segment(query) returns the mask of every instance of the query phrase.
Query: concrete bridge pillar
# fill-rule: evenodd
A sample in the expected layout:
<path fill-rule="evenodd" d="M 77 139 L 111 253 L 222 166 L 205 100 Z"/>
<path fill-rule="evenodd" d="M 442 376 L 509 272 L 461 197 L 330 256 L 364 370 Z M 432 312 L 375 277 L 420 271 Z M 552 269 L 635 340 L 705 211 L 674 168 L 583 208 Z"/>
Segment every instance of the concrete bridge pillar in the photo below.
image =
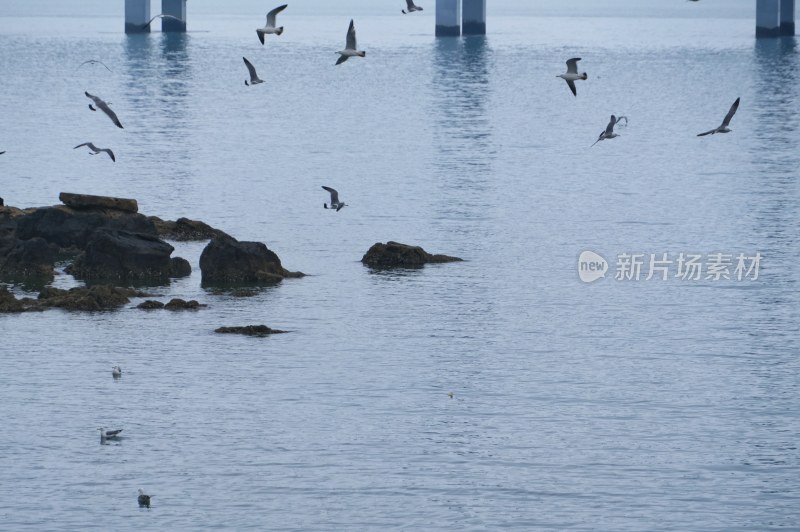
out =
<path fill-rule="evenodd" d="M 486 35 L 486 0 L 463 0 L 462 9 L 462 31 L 464 35 Z"/>
<path fill-rule="evenodd" d="M 795 30 L 794 18 L 795 16 L 795 0 L 757 0 L 756 27 L 756 37 L 777 37 L 781 35 L 795 35 Z"/>
<path fill-rule="evenodd" d="M 436 0 L 436 23 L 435 36 L 460 36 L 461 32 L 461 0 Z"/>
<path fill-rule="evenodd" d="M 780 19 L 780 35 L 795 36 L 795 0 L 781 0 Z"/>
<path fill-rule="evenodd" d="M 151 16 L 150 11 L 150 0 L 125 0 L 125 33 L 150 33 L 150 26 L 143 27 L 149 21 Z"/>
<path fill-rule="evenodd" d="M 180 22 L 169 18 L 162 18 L 162 32 L 186 32 L 186 0 L 162 0 L 162 7 L 161 14 L 173 16 L 181 20 Z"/>

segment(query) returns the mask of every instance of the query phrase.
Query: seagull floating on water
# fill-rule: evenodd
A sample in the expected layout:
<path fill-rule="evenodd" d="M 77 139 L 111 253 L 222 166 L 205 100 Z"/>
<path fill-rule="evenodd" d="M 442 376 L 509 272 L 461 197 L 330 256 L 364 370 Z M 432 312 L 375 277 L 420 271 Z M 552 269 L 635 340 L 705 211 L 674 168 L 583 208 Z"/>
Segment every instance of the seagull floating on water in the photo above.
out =
<path fill-rule="evenodd" d="M 102 152 L 106 152 L 108 154 L 112 161 L 116 162 L 115 156 L 112 150 L 107 148 L 99 148 L 95 146 L 92 142 L 86 142 L 74 147 L 73 149 L 77 149 L 77 148 L 85 146 L 94 152 L 89 155 L 95 155 Z"/>
<path fill-rule="evenodd" d="M 406 0 L 407 6 L 407 10 L 401 10 L 402 13 L 405 14 L 411 13 L 417 11 L 421 11 L 424 9 L 423 8 L 415 5 L 413 1 L 414 0 Z"/>
<path fill-rule="evenodd" d="M 276 16 L 288 6 L 288 3 L 272 9 L 267 15 L 266 25 L 262 28 L 255 29 L 262 45 L 266 42 L 264 38 L 265 34 L 270 34 L 281 35 L 284 30 L 284 26 L 276 27 Z"/>
<path fill-rule="evenodd" d="M 585 72 L 579 74 L 577 70 L 577 62 L 581 60 L 581 58 L 572 58 L 567 61 L 567 72 L 557 76 L 565 80 L 574 96 L 577 96 L 575 82 L 577 80 L 586 80 L 588 76 Z"/>
<path fill-rule="evenodd" d="M 167 18 L 172 19 L 181 23 L 185 22 L 181 19 L 177 17 L 171 15 L 165 14 L 160 14 L 153 17 L 145 24 L 141 26 L 142 30 L 150 26 L 153 21 L 158 18 Z"/>
<path fill-rule="evenodd" d="M 95 59 L 91 59 L 86 61 L 85 61 L 78 66 L 78 68 L 82 67 L 83 65 L 90 64 L 94 65 L 95 64 L 99 64 L 106 68 L 111 73 L 111 69 L 101 61 Z"/>
<path fill-rule="evenodd" d="M 250 83 L 246 79 L 244 84 L 248 86 L 258 84 L 264 82 L 258 76 L 254 67 L 247 58 L 243 57 L 243 60 L 249 72 L 250 78 Z"/>
<path fill-rule="evenodd" d="M 122 371 L 120 367 L 121 366 L 113 366 L 112 369 L 112 376 L 115 380 L 120 378 L 122 375 Z"/>
<path fill-rule="evenodd" d="M 138 491 L 138 496 L 137 501 L 140 508 L 145 507 L 149 509 L 150 507 L 150 503 L 151 495 L 145 494 L 141 487 Z"/>
<path fill-rule="evenodd" d="M 123 127 L 114 111 L 110 109 L 109 105 L 104 100 L 85 91 L 85 95 L 93 101 L 96 107 L 96 108 L 89 103 L 89 108 L 93 111 L 101 110 L 112 120 L 117 127 L 122 128 Z"/>
<path fill-rule="evenodd" d="M 599 142 L 603 140 L 615 138 L 619 135 L 613 131 L 614 127 L 617 123 L 623 119 L 625 120 L 625 125 L 627 125 L 628 121 L 627 117 L 623 116 L 617 117 L 612 114 L 610 120 L 605 130 L 600 134 L 598 138 L 592 146 Z"/>
<path fill-rule="evenodd" d="M 365 57 L 366 52 L 357 50 L 357 44 L 353 18 L 351 19 L 346 39 L 346 46 L 344 50 L 337 52 L 340 56 L 335 64 L 338 65 L 344 62 L 351 57 L 356 56 Z"/>
<path fill-rule="evenodd" d="M 118 439 L 119 435 L 122 431 L 122 429 L 106 431 L 103 427 L 98 428 L 100 434 L 101 444 L 104 444 L 107 440 L 112 439 Z"/>
<path fill-rule="evenodd" d="M 736 112 L 738 108 L 741 99 L 737 97 L 736 101 L 732 105 L 720 126 L 716 128 L 697 135 L 698 136 L 703 136 L 711 134 L 722 133 L 727 133 L 733 130 L 728 127 L 732 118 Z"/>
<path fill-rule="evenodd" d="M 344 202 L 340 202 L 339 199 L 338 193 L 335 189 L 326 186 L 322 186 L 322 188 L 330 193 L 331 197 L 331 202 L 329 208 L 327 203 L 324 203 L 324 209 L 334 209 L 338 212 L 340 210 L 345 206 L 348 206 Z"/>

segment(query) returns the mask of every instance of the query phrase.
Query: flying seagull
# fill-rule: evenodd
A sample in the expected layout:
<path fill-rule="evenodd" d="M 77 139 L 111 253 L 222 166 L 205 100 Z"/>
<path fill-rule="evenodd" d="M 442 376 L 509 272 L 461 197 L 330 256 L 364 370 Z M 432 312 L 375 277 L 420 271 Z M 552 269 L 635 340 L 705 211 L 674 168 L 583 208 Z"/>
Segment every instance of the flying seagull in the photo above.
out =
<path fill-rule="evenodd" d="M 0 151 L 0 155 L 7 153 L 5 152 L 7 151 L 2 151 L 1 153 Z"/>
<path fill-rule="evenodd" d="M 155 19 L 160 18 L 167 18 L 175 20 L 179 22 L 184 23 L 184 21 L 177 17 L 171 15 L 165 14 L 160 14 L 151 18 L 146 24 L 142 25 L 142 29 L 148 28 Z"/>
<path fill-rule="evenodd" d="M 118 128 L 123 128 L 117 116 L 114 112 L 104 100 L 85 91 L 85 95 L 93 101 L 96 107 L 96 108 L 89 103 L 89 108 L 93 111 L 97 111 L 98 108 L 105 113 L 114 123 Z"/>
<path fill-rule="evenodd" d="M 246 79 L 244 84 L 248 86 L 258 84 L 264 82 L 258 76 L 254 67 L 247 58 L 243 57 L 243 60 L 249 72 L 250 78 L 250 83 Z"/>
<path fill-rule="evenodd" d="M 74 147 L 73 150 L 83 146 L 87 146 L 93 153 L 89 155 L 95 155 L 102 152 L 106 152 L 115 163 L 115 156 L 112 150 L 107 148 L 102 149 L 97 147 L 91 142 L 86 142 Z"/>
<path fill-rule="evenodd" d="M 256 29 L 260 41 L 263 46 L 264 42 L 264 38 L 265 34 L 272 34 L 281 35 L 284 30 L 284 26 L 276 27 L 276 16 L 288 6 L 288 4 L 284 4 L 270 11 L 267 15 L 267 19 L 265 27 Z"/>
<path fill-rule="evenodd" d="M 727 133 L 733 130 L 728 127 L 732 118 L 736 112 L 738 108 L 741 99 L 737 97 L 736 101 L 732 105 L 729 110 L 722 123 L 719 127 L 699 134 L 696 136 L 703 136 L 711 134 L 720 133 Z"/>
<path fill-rule="evenodd" d="M 417 11 L 421 11 L 424 9 L 423 8 L 415 5 L 413 1 L 414 0 L 406 0 L 407 6 L 407 10 L 401 10 L 402 13 L 405 14 L 411 13 Z"/>
<path fill-rule="evenodd" d="M 121 366 L 113 366 L 112 369 L 112 376 L 115 380 L 120 378 L 122 375 L 122 371 L 120 367 Z"/>
<path fill-rule="evenodd" d="M 322 188 L 330 193 L 331 197 L 331 202 L 329 208 L 327 203 L 324 203 L 324 209 L 335 209 L 337 212 L 347 205 L 343 202 L 339 202 L 338 192 L 334 189 L 326 186 L 322 186 Z"/>
<path fill-rule="evenodd" d="M 581 60 L 581 58 L 572 58 L 567 61 L 567 72 L 557 76 L 565 80 L 573 94 L 573 95 L 577 96 L 575 82 L 577 80 L 586 80 L 588 76 L 585 72 L 579 74 L 577 70 L 577 62 Z"/>
<path fill-rule="evenodd" d="M 594 146 L 596 143 L 606 139 L 611 139 L 620 136 L 613 131 L 615 125 L 623 119 L 625 120 L 625 125 L 627 125 L 628 121 L 627 117 L 623 116 L 617 117 L 615 115 L 611 115 L 610 121 L 607 126 L 605 130 L 600 134 L 598 138 L 592 146 Z"/>
<path fill-rule="evenodd" d="M 119 433 L 122 432 L 122 429 L 105 431 L 107 430 L 101 427 L 97 429 L 101 432 L 100 433 L 101 444 L 103 444 L 109 439 L 116 439 L 119 437 Z"/>
<path fill-rule="evenodd" d="M 99 64 L 103 66 L 111 73 L 111 69 L 101 61 L 93 59 L 92 59 L 85 61 L 78 66 L 78 68 L 82 67 L 83 65 L 90 64 L 94 65 L 95 64 Z"/>
<path fill-rule="evenodd" d="M 145 507 L 149 509 L 150 507 L 150 503 L 151 495 L 145 494 L 141 487 L 138 491 L 138 496 L 137 501 L 140 508 Z"/>
<path fill-rule="evenodd" d="M 351 19 L 346 39 L 346 46 L 344 50 L 337 52 L 340 56 L 335 64 L 338 65 L 346 61 L 350 57 L 354 56 L 365 57 L 366 52 L 357 50 L 356 34 L 353 20 Z"/>

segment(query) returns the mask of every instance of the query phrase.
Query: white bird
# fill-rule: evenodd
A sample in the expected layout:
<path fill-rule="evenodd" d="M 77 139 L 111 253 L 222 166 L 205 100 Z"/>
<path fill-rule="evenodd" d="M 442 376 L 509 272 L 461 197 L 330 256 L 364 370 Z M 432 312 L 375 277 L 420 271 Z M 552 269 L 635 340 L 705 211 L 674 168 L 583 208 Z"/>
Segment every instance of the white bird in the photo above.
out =
<path fill-rule="evenodd" d="M 288 4 L 284 4 L 272 10 L 268 13 L 265 27 L 256 29 L 260 41 L 263 46 L 265 42 L 264 38 L 265 34 L 270 34 L 281 35 L 284 30 L 284 26 L 276 27 L 276 16 L 288 6 Z"/>
<path fill-rule="evenodd" d="M 575 82 L 577 80 L 586 80 L 588 76 L 585 72 L 581 73 L 578 73 L 577 68 L 577 62 L 581 60 L 581 58 L 572 58 L 567 61 L 567 72 L 557 76 L 565 80 L 574 96 L 577 96 Z"/>
<path fill-rule="evenodd" d="M 142 25 L 142 29 L 144 29 L 151 25 L 151 24 L 155 19 L 160 18 L 168 18 L 183 23 L 184 21 L 177 17 L 171 15 L 165 14 L 160 14 L 151 18 L 146 24 Z"/>
<path fill-rule="evenodd" d="M 249 72 L 250 78 L 250 83 L 246 79 L 244 84 L 248 86 L 258 84 L 264 82 L 258 76 L 254 67 L 247 58 L 243 57 L 243 60 Z"/>
<path fill-rule="evenodd" d="M 89 93 L 85 91 L 85 95 L 93 101 L 96 107 L 96 108 L 89 103 L 89 108 L 93 111 L 101 110 L 112 120 L 117 127 L 122 128 L 123 127 L 114 111 L 110 109 L 109 104 L 108 104 L 100 98 Z"/>
<path fill-rule="evenodd" d="M 607 139 L 611 139 L 620 136 L 613 131 L 614 127 L 617 123 L 623 119 L 625 120 L 625 126 L 629 122 L 626 116 L 615 117 L 615 115 L 611 115 L 610 121 L 607 126 L 605 130 L 600 134 L 598 138 L 592 146 L 598 142 Z"/>
<path fill-rule="evenodd" d="M 113 366 L 112 369 L 112 377 L 115 379 L 119 379 L 122 375 L 122 371 L 120 367 L 121 366 Z"/>
<path fill-rule="evenodd" d="M 78 66 L 78 68 L 82 67 L 83 65 L 90 64 L 94 65 L 95 64 L 99 64 L 103 66 L 111 73 L 111 69 L 101 61 L 93 59 L 92 59 L 85 61 Z"/>
<path fill-rule="evenodd" d="M 138 496 L 137 501 L 140 508 L 143 507 L 150 508 L 150 500 L 152 496 L 145 494 L 141 487 L 138 491 Z"/>
<path fill-rule="evenodd" d="M 104 444 L 107 440 L 112 439 L 118 439 L 119 435 L 122 431 L 122 429 L 106 431 L 103 427 L 98 428 L 100 434 L 101 444 Z"/>
<path fill-rule="evenodd" d="M 330 208 L 327 203 L 324 203 L 324 209 L 335 209 L 337 212 L 347 205 L 343 202 L 339 201 L 338 193 L 335 189 L 326 186 L 322 186 L 322 188 L 330 193 L 331 199 Z"/>
<path fill-rule="evenodd" d="M 80 147 L 85 146 L 94 152 L 89 155 L 95 155 L 102 152 L 106 152 L 115 163 L 115 156 L 112 150 L 107 148 L 103 149 L 97 147 L 91 142 L 86 142 L 74 147 L 73 149 L 76 149 Z"/>
<path fill-rule="evenodd" d="M 365 57 L 366 52 L 357 50 L 356 34 L 353 20 L 351 19 L 346 39 L 346 46 L 344 50 L 337 52 L 340 56 L 335 64 L 338 65 L 346 61 L 350 57 L 356 56 Z"/>
<path fill-rule="evenodd" d="M 727 133 L 733 130 L 728 127 L 732 118 L 736 112 L 738 108 L 741 99 L 737 97 L 736 101 L 732 105 L 720 126 L 716 128 L 703 133 L 698 134 L 697 136 L 703 136 L 711 134 L 722 133 Z"/>
<path fill-rule="evenodd" d="M 407 6 L 407 10 L 401 10 L 402 13 L 405 14 L 411 13 L 417 11 L 421 11 L 424 9 L 423 8 L 415 5 L 413 1 L 414 0 L 406 0 Z"/>

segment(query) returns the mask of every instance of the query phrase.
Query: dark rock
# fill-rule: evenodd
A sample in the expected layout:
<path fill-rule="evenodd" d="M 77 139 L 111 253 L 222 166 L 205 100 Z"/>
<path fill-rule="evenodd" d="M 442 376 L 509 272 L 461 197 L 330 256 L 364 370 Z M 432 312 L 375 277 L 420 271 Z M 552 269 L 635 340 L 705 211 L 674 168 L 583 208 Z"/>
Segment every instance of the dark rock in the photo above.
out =
<path fill-rule="evenodd" d="M 146 300 L 135 307 L 141 309 L 148 310 L 159 309 L 163 309 L 165 305 L 161 302 L 153 300 Z"/>
<path fill-rule="evenodd" d="M 215 330 L 216 333 L 229 334 L 239 334 L 251 336 L 265 336 L 273 334 L 285 333 L 289 331 L 284 331 L 272 329 L 264 325 L 248 325 L 250 326 L 221 327 Z"/>
<path fill-rule="evenodd" d="M 190 263 L 187 260 L 180 257 L 172 257 L 170 260 L 170 272 L 169 276 L 172 278 L 179 278 L 186 277 L 190 275 L 192 271 Z"/>
<path fill-rule="evenodd" d="M 102 228 L 143 234 L 158 237 L 154 224 L 143 215 L 116 210 L 75 210 L 65 206 L 54 206 L 33 209 L 13 218 L 17 238 L 24 240 L 40 237 L 64 250 L 76 253 L 84 250 L 95 231 Z"/>
<path fill-rule="evenodd" d="M 216 237 L 226 235 L 223 231 L 216 229 L 201 221 L 192 220 L 184 217 L 179 218 L 175 221 L 165 221 L 155 216 L 151 216 L 147 219 L 153 222 L 160 237 L 164 239 L 178 241 L 196 241 L 209 240 Z"/>
<path fill-rule="evenodd" d="M 63 204 L 76 210 L 93 209 L 103 209 L 116 210 L 133 213 L 138 213 L 138 204 L 135 199 L 119 198 L 114 197 L 100 196 L 62 192 L 59 197 Z"/>
<path fill-rule="evenodd" d="M 36 237 L 28 240 L 6 239 L 0 238 L 0 277 L 7 280 L 16 279 L 20 280 L 29 279 L 37 279 L 47 281 L 52 281 L 54 274 L 55 251 L 50 247 L 44 239 Z"/>
<path fill-rule="evenodd" d="M 135 290 L 128 288 L 117 287 L 109 285 L 97 285 L 90 287 L 80 287 L 67 290 L 50 287 L 41 291 L 39 295 L 39 303 L 46 307 L 52 307 L 73 310 L 92 311 L 114 309 L 118 308 L 128 303 L 130 297 L 141 297 L 145 295 Z"/>
<path fill-rule="evenodd" d="M 78 279 L 105 280 L 117 282 L 144 281 L 159 283 L 167 283 L 170 275 L 170 255 L 174 248 L 170 245 L 154 236 L 107 229 L 101 229 L 94 232 L 84 251 L 66 271 Z"/>
<path fill-rule="evenodd" d="M 428 253 L 422 248 L 418 246 L 412 246 L 391 241 L 385 244 L 381 243 L 377 243 L 372 246 L 362 258 L 361 262 L 370 267 L 378 269 L 387 268 L 416 268 L 428 263 L 440 263 L 460 261 L 464 259 L 443 255 L 436 255 Z"/>
<path fill-rule="evenodd" d="M 195 300 L 186 301 L 182 299 L 178 298 L 173 298 L 163 307 L 167 310 L 195 310 L 202 307 L 206 307 L 208 305 L 202 304 Z"/>
<path fill-rule="evenodd" d="M 248 283 L 265 284 L 276 283 L 287 277 L 299 277 L 304 275 L 299 272 L 290 272 L 282 267 L 279 257 L 262 243 L 256 242 L 240 242 L 226 234 L 212 239 L 202 252 L 200 259 L 200 264 L 203 285 Z"/>

